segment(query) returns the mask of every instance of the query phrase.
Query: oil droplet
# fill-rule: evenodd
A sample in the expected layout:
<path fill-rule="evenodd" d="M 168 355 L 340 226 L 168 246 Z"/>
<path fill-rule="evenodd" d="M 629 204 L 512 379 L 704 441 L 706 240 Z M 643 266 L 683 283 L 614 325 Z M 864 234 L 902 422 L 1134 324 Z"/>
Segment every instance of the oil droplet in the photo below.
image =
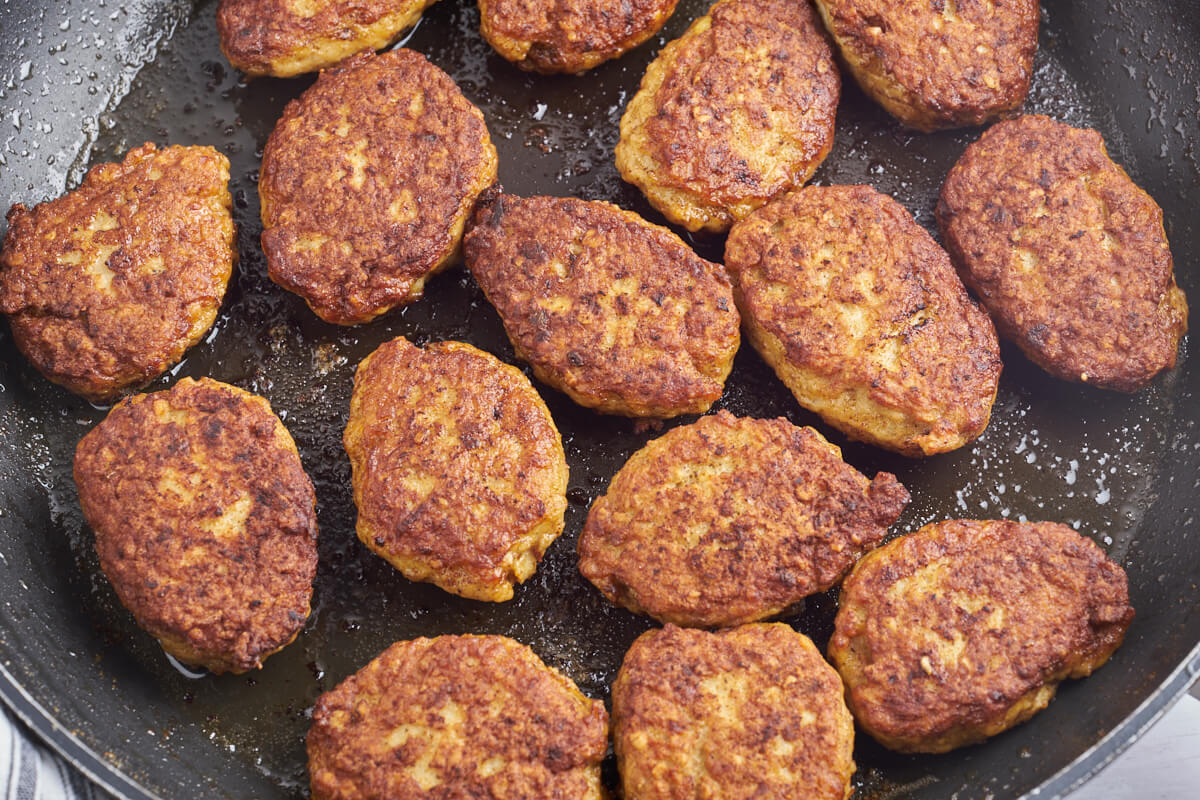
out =
<path fill-rule="evenodd" d="M 208 672 L 204 670 L 196 671 L 187 666 L 168 653 L 163 652 L 167 660 L 175 670 L 186 678 L 193 680 L 198 680 L 207 677 Z"/>

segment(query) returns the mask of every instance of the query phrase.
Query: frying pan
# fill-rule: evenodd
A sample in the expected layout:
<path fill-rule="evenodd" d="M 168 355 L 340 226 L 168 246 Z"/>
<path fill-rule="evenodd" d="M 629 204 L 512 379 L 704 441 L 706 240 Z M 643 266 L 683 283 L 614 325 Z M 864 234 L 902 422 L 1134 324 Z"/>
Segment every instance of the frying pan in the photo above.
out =
<path fill-rule="evenodd" d="M 305 794 L 303 741 L 313 700 L 397 639 L 451 632 L 501 633 L 525 642 L 594 697 L 604 698 L 627 645 L 652 623 L 610 606 L 577 574 L 573 547 L 588 506 L 631 452 L 662 431 L 581 410 L 553 390 L 541 389 L 563 433 L 571 469 L 567 531 L 510 604 L 492 605 L 464 600 L 404 579 L 357 543 L 347 461 L 340 444 L 355 364 L 384 340 L 404 333 L 418 341 L 462 338 L 514 362 L 499 320 L 465 271 L 454 270 L 432 281 L 425 300 L 367 326 L 349 329 L 326 325 L 265 277 L 255 182 L 263 143 L 284 105 L 313 79 L 241 81 L 217 50 L 213 3 L 170 0 L 6 0 L 0 7 L 0 203 L 36 202 L 76 184 L 88 164 L 113 159 L 141 141 L 213 144 L 231 158 L 241 261 L 214 331 L 150 389 L 161 389 L 183 375 L 210 375 L 267 396 L 295 436 L 320 498 L 321 558 L 312 617 L 298 640 L 251 675 L 214 677 L 176 668 L 125 613 L 99 570 L 70 475 L 74 445 L 106 412 L 44 381 L 16 352 L 6 325 L 0 325 L 0 695 L 36 731 L 98 782 L 125 798 L 288 798 Z M 861 735 L 856 752 L 860 798 L 1060 796 L 1101 768 L 1163 712 L 1200 670 L 1200 492 L 1200 374 L 1184 340 L 1179 367 L 1131 397 L 1052 380 L 1009 347 L 992 423 L 980 441 L 955 453 L 914 461 L 846 441 L 799 407 L 749 347 L 742 347 L 720 408 L 818 426 L 860 471 L 894 471 L 915 497 L 894 532 L 946 517 L 1051 519 L 1071 524 L 1100 543 L 1128 572 L 1137 615 L 1123 648 L 1092 678 L 1067 682 L 1046 712 L 987 743 L 941 756 L 897 756 Z M 1200 7 L 1188 0 L 1044 0 L 1040 47 L 1028 109 L 1102 131 L 1116 160 L 1164 206 L 1180 284 L 1200 304 L 1200 180 L 1197 78 L 1200 74 Z M 509 191 L 606 199 L 660 220 L 611 165 L 619 117 L 651 56 L 702 12 L 707 0 L 684 0 L 659 38 L 581 78 L 522 74 L 492 53 L 477 33 L 478 14 L 469 0 L 441 0 L 406 42 L 449 72 L 484 111 L 500 155 L 500 178 Z M 928 227 L 943 175 L 979 130 L 922 135 L 902 130 L 847 80 L 834 150 L 815 178 L 820 183 L 869 183 L 896 197 Z M 788 621 L 824 647 L 837 606 L 833 592 L 817 596 Z M 719 260 L 721 240 L 690 239 L 702 255 Z"/>

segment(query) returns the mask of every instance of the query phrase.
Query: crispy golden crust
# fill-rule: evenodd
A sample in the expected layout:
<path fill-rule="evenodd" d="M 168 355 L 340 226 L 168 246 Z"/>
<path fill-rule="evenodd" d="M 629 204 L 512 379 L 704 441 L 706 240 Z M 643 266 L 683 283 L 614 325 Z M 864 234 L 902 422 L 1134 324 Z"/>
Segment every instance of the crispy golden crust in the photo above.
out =
<path fill-rule="evenodd" d="M 88 399 L 106 402 L 159 376 L 205 334 L 214 321 L 236 258 L 227 159 L 211 147 L 168 147 L 161 150 L 149 143 L 129 151 L 122 162 L 93 166 L 78 189 L 31 209 L 16 203 L 7 215 L 10 227 L 0 251 L 0 311 L 9 315 L 16 346 L 47 378 Z"/>
<path fill-rule="evenodd" d="M 1134 614 L 1129 604 L 1126 574 L 1094 544 L 1062 524 L 954 520 L 931 524 L 881 547 L 862 559 L 844 582 L 829 654 L 847 686 L 847 700 L 860 726 L 887 747 L 905 752 L 940 752 L 977 742 L 1028 719 L 1050 701 L 1059 682 L 1068 677 L 1084 677 L 1103 664 L 1121 643 Z"/>
<path fill-rule="evenodd" d="M 342 325 L 366 322 L 394 307 L 419 300 L 427 279 L 457 258 L 464 223 L 479 193 L 495 181 L 497 161 L 481 112 L 464 97 L 451 78 L 416 52 L 401 49 L 377 55 L 363 53 L 320 75 L 316 83 L 288 105 L 266 144 L 259 183 L 264 228 L 262 240 L 272 281 L 302 296 L 321 319 Z"/>
<path fill-rule="evenodd" d="M 791 0 L 721 0 L 690 26 L 683 36 L 667 45 L 650 66 L 622 118 L 615 162 L 623 178 L 643 191 L 650 203 L 671 221 L 693 231 L 722 232 L 773 197 L 805 183 L 827 155 L 832 145 L 841 82 L 830 48 L 810 3 Z"/>
<path fill-rule="evenodd" d="M 726 259 L 750 341 L 803 405 L 849 436 L 914 457 L 953 450 L 978 436 L 988 423 L 1001 369 L 997 335 L 986 313 L 969 298 L 944 251 L 898 202 L 865 186 L 807 187 L 772 202 L 735 226 L 726 244 Z"/>
<path fill-rule="evenodd" d="M 739 419 L 723 411 L 667 433 L 636 452 L 614 477 L 607 493 L 593 504 L 579 542 L 579 570 L 612 602 L 668 623 L 698 626 L 731 626 L 775 616 L 811 594 L 825 590 L 840 580 L 861 554 L 879 544 L 910 498 L 892 474 L 881 472 L 871 481 L 841 460 L 840 450 L 810 428 L 799 428 L 784 420 Z"/>
<path fill-rule="evenodd" d="M 417 22 L 424 10 L 437 0 L 220 0 L 216 17 L 220 48 L 234 67 L 251 76 L 289 77 L 330 67 L 363 50 L 378 50 L 386 47 Z"/>
<path fill-rule="evenodd" d="M 482 34 L 498 53 L 521 68 L 544 73 L 581 73 L 618 56 L 639 45 L 657 33 L 674 11 L 678 0 L 479 0 Z"/>
<path fill-rule="evenodd" d="M 317 562 L 315 495 L 290 435 L 264 399 L 214 380 L 185 378 L 168 391 L 133 396 L 121 402 L 77 445 L 73 472 L 85 518 L 93 529 L 100 563 L 122 602 L 171 655 L 217 672 L 242 672 L 261 666 L 263 659 L 292 641 L 307 620 Z"/>
<path fill-rule="evenodd" d="M 892 0 L 815 0 L 817 7 L 854 77 L 866 93 L 904 124 L 923 131 L 980 124 L 1015 112 L 1023 103 L 1029 89 L 1036 50 L 1039 15 L 1039 0 L 931 0 L 927 2 L 896 2 Z"/>
<path fill-rule="evenodd" d="M 444 636 L 395 643 L 355 674 L 318 699 L 306 744 L 313 800 L 384 800 L 419 797 L 507 800 L 534 798 L 601 799 L 600 764 L 607 747 L 608 717 L 602 702 L 587 699 L 569 679 L 544 664 L 528 647 L 502 636 Z"/>
<path fill-rule="evenodd" d="M 754 624 L 712 633 L 669 626 L 643 634 L 629 649 L 613 687 L 613 736 L 625 797 L 640 800 L 691 800 L 695 798 L 732 798 L 842 800 L 851 794 L 853 721 L 845 705 L 840 679 L 808 638 L 783 624 Z"/>
<path fill-rule="evenodd" d="M 382 345 L 358 366 L 344 443 L 351 460 L 359 539 L 412 580 L 432 582 L 447 591 L 478 600 L 503 601 L 512 598 L 514 585 L 531 577 L 547 548 L 563 531 L 568 472 L 561 440 L 547 407 L 522 372 L 467 344 L 443 341 L 421 349 L 400 337 Z"/>
<path fill-rule="evenodd" d="M 729 281 L 721 267 L 701 259 L 672 232 L 607 203 L 548 197 L 523 198 L 492 192 L 481 198 L 465 241 L 466 264 L 500 316 L 519 357 L 531 364 L 538 379 L 568 394 L 576 403 L 605 413 L 657 417 L 704 412 L 719 398 L 739 343 L 738 318 Z"/>
<path fill-rule="evenodd" d="M 987 306 L 1001 334 L 1015 342 L 1030 359 L 1057 377 L 1130 393 L 1146 385 L 1158 372 L 1175 367 L 1178 342 L 1187 329 L 1187 302 L 1175 279 L 1160 207 L 1108 157 L 1101 135 L 1094 131 L 1074 128 L 1041 116 L 1026 116 L 994 126 L 969 148 L 948 175 L 936 212 L 946 245 L 963 278 Z"/>

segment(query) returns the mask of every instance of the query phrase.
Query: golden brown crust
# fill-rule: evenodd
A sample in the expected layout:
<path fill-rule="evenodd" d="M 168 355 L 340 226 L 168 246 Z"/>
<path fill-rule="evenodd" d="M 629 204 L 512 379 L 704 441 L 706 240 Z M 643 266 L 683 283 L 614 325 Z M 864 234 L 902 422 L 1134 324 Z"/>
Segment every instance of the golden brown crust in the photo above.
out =
<path fill-rule="evenodd" d="M 738 318 L 729 281 L 721 267 L 700 258 L 673 233 L 607 203 L 548 197 L 524 198 L 492 192 L 481 198 L 465 241 L 466 263 L 501 318 L 519 357 L 531 364 L 538 379 L 568 394 L 576 403 L 605 413 L 658 417 L 705 412 L 720 395 L 739 343 Z"/>
<path fill-rule="evenodd" d="M 10 226 L 0 253 L 0 311 L 9 315 L 16 347 L 49 379 L 92 401 L 106 402 L 159 376 L 205 334 L 214 321 L 236 258 L 227 159 L 211 147 L 168 147 L 161 150 L 151 143 L 130 150 L 122 162 L 93 166 L 78 189 L 31 209 L 16 203 L 7 215 Z"/>
<path fill-rule="evenodd" d="M 695 798 L 734 798 L 842 800 L 851 794 L 853 722 L 843 700 L 841 681 L 809 639 L 783 624 L 754 624 L 712 633 L 669 626 L 643 634 L 629 649 L 613 687 L 613 739 L 626 798 L 641 800 L 691 800 Z"/>
<path fill-rule="evenodd" d="M 532 575 L 547 548 L 563 530 L 568 474 L 562 443 L 547 407 L 522 372 L 467 344 L 443 341 L 419 349 L 401 336 L 382 345 L 359 364 L 344 441 L 352 463 L 358 537 L 411 580 L 429 581 L 450 592 L 479 600 L 501 601 L 511 599 L 514 586 Z"/>
<path fill-rule="evenodd" d="M 170 654 L 217 672 L 242 672 L 261 666 L 262 660 L 294 639 L 307 619 L 317 561 L 315 495 L 290 435 L 262 398 L 215 380 L 184 378 L 168 391 L 133 396 L 116 405 L 103 422 L 82 438 L 75 453 L 74 474 L 84 515 L 93 530 L 100 563 L 122 602 Z"/>
<path fill-rule="evenodd" d="M 650 203 L 672 222 L 693 230 L 723 231 L 772 198 L 807 181 L 831 149 L 841 80 L 829 46 L 810 3 L 791 0 L 721 0 L 676 40 L 667 45 L 650 66 L 622 118 L 615 162 L 623 178 L 643 191 Z"/>
<path fill-rule="evenodd" d="M 221 50 L 234 67 L 251 76 L 289 77 L 330 67 L 360 51 L 384 49 L 419 20 L 421 13 L 437 0 L 220 0 L 216 18 Z"/>
<path fill-rule="evenodd" d="M 1006 116 L 1019 109 L 1028 93 L 1036 50 L 1039 15 L 1039 0 L 931 0 L 927 2 L 896 2 L 892 0 L 815 0 L 818 10 L 856 80 L 866 93 L 904 124 L 925 131 L 974 125 Z"/>
<path fill-rule="evenodd" d="M 905 752 L 942 752 L 985 739 L 1031 717 L 1049 702 L 1058 683 L 1066 677 L 1084 677 L 1103 664 L 1121 643 L 1134 614 L 1129 604 L 1126 574 L 1093 543 L 1062 524 L 954 520 L 931 524 L 881 547 L 862 559 L 844 582 L 829 654 L 847 686 L 847 702 L 861 726 L 885 746 Z"/>
<path fill-rule="evenodd" d="M 968 297 L 947 255 L 899 203 L 867 186 L 809 186 L 771 202 L 734 227 L 726 244 L 726 261 L 751 342 L 802 404 L 851 437 L 911 456 L 929 455 L 957 448 L 981 434 L 988 422 L 1001 368 L 997 337 L 989 317 Z"/>
<path fill-rule="evenodd" d="M 288 105 L 266 144 L 259 183 L 264 230 L 261 238 L 272 280 L 303 297 L 318 317 L 341 325 L 366 322 L 396 306 L 419 300 L 427 279 L 457 259 L 464 223 L 479 193 L 495 181 L 497 157 L 480 111 L 464 97 L 452 79 L 413 50 L 400 49 L 377 55 L 363 53 L 321 74 L 316 83 Z"/>
<path fill-rule="evenodd" d="M 675 10 L 677 0 L 479 0 L 482 35 L 498 53 L 521 68 L 542 73 L 581 73 L 618 56 L 639 45 L 657 33 Z"/>
<path fill-rule="evenodd" d="M 967 150 L 948 175 L 936 212 L 945 243 L 963 278 L 987 306 L 1001 334 L 1015 342 L 1030 359 L 1057 377 L 1130 393 L 1146 385 L 1158 372 L 1175 367 L 1178 342 L 1187 329 L 1187 299 L 1177 286 L 1160 208 L 1107 154 L 1101 135 L 1093 130 L 1074 128 L 1042 116 L 1026 116 L 994 126 Z"/>
<path fill-rule="evenodd" d="M 799 428 L 784 420 L 739 419 L 724 411 L 671 431 L 637 451 L 614 477 L 607 493 L 593 504 L 579 541 L 579 570 L 612 602 L 668 623 L 698 626 L 730 626 L 770 617 L 835 584 L 862 554 L 877 545 L 908 502 L 909 495 L 892 474 L 881 472 L 871 481 L 841 460 L 840 451 L 811 428 Z"/>
<path fill-rule="evenodd" d="M 600 764 L 607 747 L 608 717 L 602 702 L 587 699 L 570 680 L 544 664 L 529 648 L 503 636 L 442 636 L 395 643 L 355 674 L 318 699 L 307 740 L 308 762 L 313 800 L 385 800 L 418 797 L 489 798 L 507 800 L 538 798 L 601 799 Z"/>

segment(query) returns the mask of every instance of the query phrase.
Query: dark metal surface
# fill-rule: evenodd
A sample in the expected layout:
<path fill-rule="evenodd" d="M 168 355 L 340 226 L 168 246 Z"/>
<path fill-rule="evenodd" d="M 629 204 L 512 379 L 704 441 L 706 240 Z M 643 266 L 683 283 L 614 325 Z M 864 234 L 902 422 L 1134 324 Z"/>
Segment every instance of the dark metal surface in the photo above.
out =
<path fill-rule="evenodd" d="M 465 272 L 456 269 L 432 282 L 426 300 L 367 326 L 348 330 L 322 324 L 299 301 L 268 282 L 260 252 L 256 176 L 261 147 L 284 104 L 312 80 L 240 82 L 216 49 L 212 2 L 78 0 L 51 5 L 3 0 L 0 6 L 0 203 L 39 201 L 73 185 L 85 164 L 114 159 L 141 141 L 214 144 L 231 158 L 241 261 L 214 332 L 152 390 L 185 375 L 210 375 L 266 395 L 294 435 L 319 493 L 322 555 L 312 619 L 299 639 L 253 675 L 193 678 L 174 668 L 120 606 L 98 567 L 69 475 L 74 444 L 105 413 L 42 380 L 14 350 L 5 324 L 0 330 L 0 693 L 39 732 L 102 783 L 126 797 L 297 797 L 305 793 L 303 741 L 313 700 L 397 639 L 438 632 L 502 632 L 523 641 L 597 697 L 604 697 L 625 649 L 649 622 L 608 606 L 575 570 L 574 543 L 589 504 L 628 455 L 657 432 L 584 411 L 551 390 L 542 389 L 564 437 L 572 474 L 566 533 L 512 602 L 497 606 L 463 600 L 404 580 L 355 541 L 348 463 L 339 443 L 355 364 L 381 342 L 402 333 L 420 340 L 462 338 L 513 361 L 497 318 Z M 1133 398 L 1053 381 L 1008 347 L 993 423 L 979 442 L 959 452 L 915 462 L 843 440 L 799 408 L 750 348 L 743 347 L 720 408 L 818 425 L 862 471 L 893 470 L 915 497 L 895 531 L 951 516 L 1051 519 L 1075 524 L 1126 567 L 1137 616 L 1124 647 L 1091 679 L 1067 682 L 1049 709 L 1024 726 L 979 746 L 938 757 L 889 754 L 863 735 L 856 751 L 860 797 L 1002 797 L 1061 794 L 1108 761 L 1182 692 L 1200 666 L 1200 499 L 1200 377 L 1185 344 L 1179 368 Z M 1200 9 L 1188 0 L 1044 0 L 1043 33 L 1029 109 L 1102 130 L 1114 157 L 1164 206 L 1181 286 L 1199 303 L 1200 195 L 1198 96 Z M 621 183 L 611 159 L 619 117 L 652 54 L 706 8 L 704 0 L 684 0 L 660 38 L 579 79 L 523 75 L 493 54 L 477 34 L 478 14 L 468 0 L 441 0 L 408 41 L 449 72 L 484 111 L 500 154 L 500 178 L 509 191 L 608 199 L 658 220 L 635 190 Z M 903 131 L 847 82 L 834 150 L 815 178 L 822 183 L 866 182 L 896 196 L 928 227 L 943 175 L 978 130 L 924 136 Z M 824 646 L 835 609 L 833 594 L 812 598 L 804 612 L 787 620 Z M 720 257 L 720 240 L 696 241 L 702 255 Z"/>

